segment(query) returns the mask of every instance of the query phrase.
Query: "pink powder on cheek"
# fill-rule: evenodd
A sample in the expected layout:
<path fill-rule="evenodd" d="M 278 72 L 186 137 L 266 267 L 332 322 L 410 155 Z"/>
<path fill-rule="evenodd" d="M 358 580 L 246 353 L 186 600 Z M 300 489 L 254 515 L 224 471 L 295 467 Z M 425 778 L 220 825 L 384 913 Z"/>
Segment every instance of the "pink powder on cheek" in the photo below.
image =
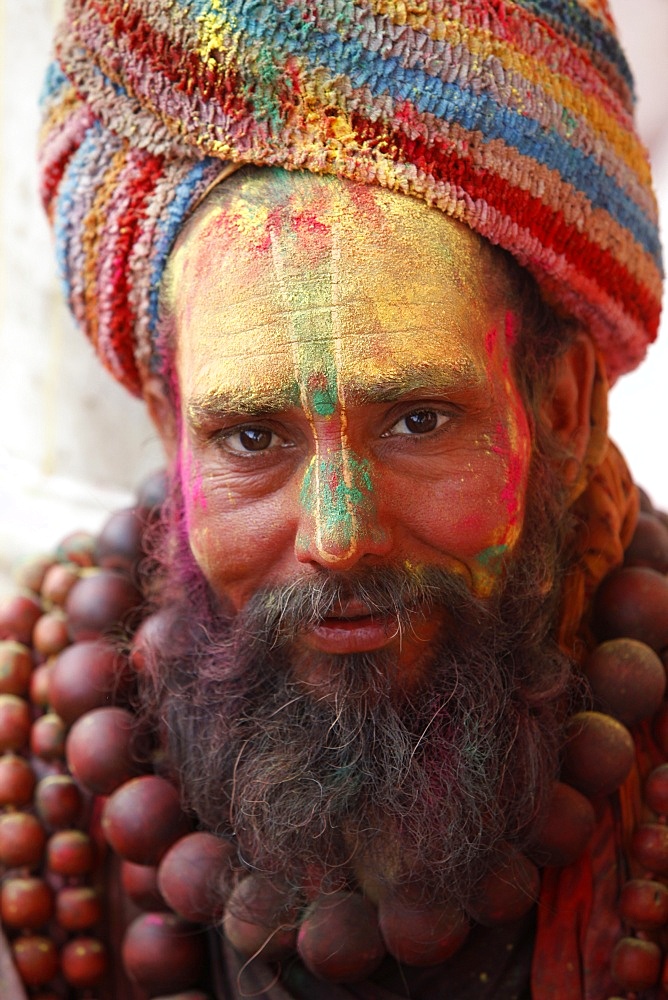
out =
<path fill-rule="evenodd" d="M 194 460 L 186 442 L 182 438 L 179 450 L 178 469 L 184 501 L 184 509 L 186 529 L 190 535 L 195 516 L 206 511 L 208 502 L 204 485 L 204 478 L 198 464 Z"/>
<path fill-rule="evenodd" d="M 508 458 L 506 469 L 506 483 L 501 493 L 501 500 L 505 505 L 511 524 L 517 523 L 520 507 L 520 497 L 523 489 L 525 469 L 521 456 L 516 452 L 511 452 Z"/>
<path fill-rule="evenodd" d="M 508 415 L 506 420 L 500 420 L 495 427 L 493 452 L 503 458 L 505 467 L 504 485 L 501 491 L 500 498 L 505 507 L 507 519 L 506 537 L 510 535 L 519 522 L 523 506 L 522 502 L 527 471 L 529 440 L 529 430 L 524 408 L 513 379 L 509 354 L 516 339 L 517 320 L 513 312 L 508 310 L 505 316 L 504 338 L 508 354 L 501 359 L 500 367 L 501 375 L 500 386 L 507 401 Z M 489 359 L 488 375 L 491 383 L 499 382 L 492 369 L 492 358 L 500 346 L 497 328 L 493 327 L 485 337 L 485 349 Z"/>
<path fill-rule="evenodd" d="M 484 345 L 486 354 L 490 360 L 496 351 L 498 340 L 497 327 L 492 327 L 485 336 Z"/>
<path fill-rule="evenodd" d="M 505 319 L 505 338 L 509 351 L 514 347 L 517 337 L 518 320 L 514 313 L 510 310 L 508 310 Z"/>

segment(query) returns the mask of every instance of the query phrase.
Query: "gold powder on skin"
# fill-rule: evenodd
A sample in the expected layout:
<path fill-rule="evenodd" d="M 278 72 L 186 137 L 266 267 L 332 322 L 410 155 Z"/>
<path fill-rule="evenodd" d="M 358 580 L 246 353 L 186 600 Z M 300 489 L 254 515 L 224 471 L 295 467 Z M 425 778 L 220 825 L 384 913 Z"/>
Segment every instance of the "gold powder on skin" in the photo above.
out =
<path fill-rule="evenodd" d="M 457 514 L 466 555 L 469 537 L 485 536 L 467 570 L 477 593 L 488 593 L 521 529 L 530 440 L 522 405 L 511 376 L 509 354 L 513 320 L 496 302 L 497 281 L 492 258 L 481 240 L 469 230 L 409 198 L 374 188 L 313 178 L 285 185 L 279 198 L 274 181 L 257 176 L 232 178 L 220 191 L 220 202 L 203 207 L 171 260 L 171 288 L 178 332 L 178 359 L 187 423 L 195 433 L 213 420 L 235 414 L 249 419 L 298 410 L 307 423 L 313 446 L 300 477 L 299 495 L 303 510 L 302 537 L 311 536 L 319 558 L 328 565 L 352 558 L 379 533 L 378 508 L 383 471 L 378 456 L 356 433 L 357 410 L 412 398 L 446 398 L 453 410 L 474 396 L 482 410 L 490 394 L 503 400 L 502 412 L 477 440 L 477 448 L 497 464 L 498 489 L 478 494 L 473 510 L 468 506 Z M 467 493 L 478 476 L 476 457 L 467 456 L 458 475 L 462 494 Z M 226 484 L 226 497 L 235 497 L 235 485 Z"/>

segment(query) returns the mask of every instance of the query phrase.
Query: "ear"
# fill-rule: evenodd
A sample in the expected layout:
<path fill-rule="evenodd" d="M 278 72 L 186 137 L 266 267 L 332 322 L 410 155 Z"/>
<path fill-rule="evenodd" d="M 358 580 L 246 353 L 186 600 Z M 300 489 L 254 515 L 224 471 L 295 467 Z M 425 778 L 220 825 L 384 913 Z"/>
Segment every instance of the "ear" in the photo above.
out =
<path fill-rule="evenodd" d="M 143 396 L 150 417 L 162 442 L 169 464 L 173 465 L 176 459 L 178 448 L 178 422 L 172 401 L 168 397 L 162 380 L 155 375 L 145 380 L 143 387 Z"/>
<path fill-rule="evenodd" d="M 597 369 L 595 348 L 588 334 L 583 331 L 576 335 L 571 344 L 555 361 L 553 375 L 543 394 L 539 407 L 539 418 L 552 434 L 565 456 L 563 463 L 563 472 L 566 483 L 570 486 L 574 486 L 579 476 L 589 445 L 591 433 L 591 417 L 593 392 Z"/>

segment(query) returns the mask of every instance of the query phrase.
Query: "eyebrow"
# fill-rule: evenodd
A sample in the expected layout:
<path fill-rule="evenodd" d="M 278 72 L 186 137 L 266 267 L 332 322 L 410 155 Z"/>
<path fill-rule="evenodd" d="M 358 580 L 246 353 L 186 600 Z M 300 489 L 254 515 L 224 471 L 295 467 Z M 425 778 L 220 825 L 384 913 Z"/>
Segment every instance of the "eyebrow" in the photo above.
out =
<path fill-rule="evenodd" d="M 482 390 L 488 384 L 485 374 L 469 362 L 459 366 L 445 362 L 437 368 L 431 365 L 420 364 L 403 366 L 394 372 L 379 373 L 376 382 L 370 383 L 368 378 L 352 377 L 346 380 L 345 401 L 354 405 L 367 405 L 393 403 L 422 391 L 447 394 Z M 240 415 L 251 418 L 262 418 L 294 408 L 301 408 L 301 394 L 297 382 L 293 381 L 290 385 L 282 386 L 259 385 L 237 386 L 217 389 L 192 399 L 187 406 L 188 419 L 195 428 L 213 420 Z"/>
<path fill-rule="evenodd" d="M 250 386 L 216 390 L 194 398 L 188 403 L 187 410 L 190 423 L 196 427 L 214 419 L 243 414 L 245 416 L 258 418 L 281 412 L 299 405 L 299 391 L 295 382 L 290 387 Z"/>
<path fill-rule="evenodd" d="M 428 364 L 406 365 L 393 372 L 379 373 L 376 383 L 371 384 L 366 380 L 353 377 L 346 386 L 346 399 L 356 404 L 392 403 L 423 391 L 448 394 L 480 388 L 488 383 L 483 371 L 478 371 L 470 361 L 460 366 L 443 361 L 438 368 Z"/>

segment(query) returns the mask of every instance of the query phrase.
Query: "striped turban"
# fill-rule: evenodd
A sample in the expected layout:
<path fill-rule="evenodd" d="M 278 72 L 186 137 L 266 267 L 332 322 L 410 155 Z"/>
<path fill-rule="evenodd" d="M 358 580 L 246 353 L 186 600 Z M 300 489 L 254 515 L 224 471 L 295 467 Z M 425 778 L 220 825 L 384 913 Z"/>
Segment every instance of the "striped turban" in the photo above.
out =
<path fill-rule="evenodd" d="M 157 368 L 158 291 L 167 257 L 184 220 L 230 162 L 309 170 L 382 186 L 421 198 L 512 253 L 536 278 L 547 300 L 563 313 L 583 320 L 596 340 L 612 380 L 639 363 L 658 328 L 662 274 L 656 210 L 647 157 L 633 126 L 633 83 L 605 0 L 68 0 L 43 98 L 44 118 L 41 140 L 41 193 L 55 233 L 59 266 L 71 309 L 110 371 L 131 390 L 139 394 L 145 374 Z"/>

